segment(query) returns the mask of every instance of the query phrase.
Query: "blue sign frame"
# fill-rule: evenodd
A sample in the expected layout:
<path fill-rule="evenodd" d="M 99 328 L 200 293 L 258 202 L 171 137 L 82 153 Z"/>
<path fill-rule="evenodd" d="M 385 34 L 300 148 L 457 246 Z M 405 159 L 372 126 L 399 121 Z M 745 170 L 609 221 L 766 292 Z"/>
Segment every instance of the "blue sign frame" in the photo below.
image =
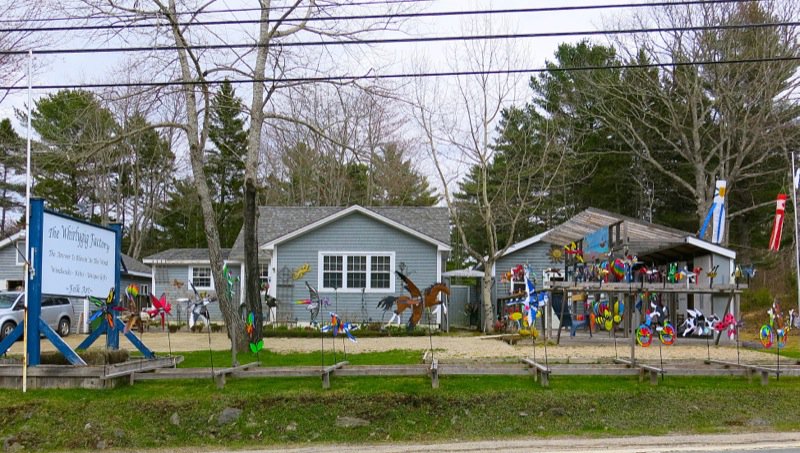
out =
<path fill-rule="evenodd" d="M 27 342 L 27 364 L 31 366 L 39 365 L 41 361 L 40 335 L 44 335 L 68 361 L 74 365 L 87 365 L 77 353 L 67 344 L 60 337 L 49 325 L 41 319 L 41 312 L 43 249 L 44 199 L 31 199 L 28 235 L 29 248 L 28 253 L 31 269 L 28 275 L 28 290 L 27 323 L 19 323 L 13 332 L 0 342 L 0 354 L 4 354 L 23 334 L 25 328 L 28 328 L 28 338 L 32 340 Z M 117 316 L 116 310 L 111 310 L 113 326 L 105 322 L 80 344 L 78 349 L 87 349 L 101 334 L 106 333 L 106 346 L 111 349 L 119 349 L 119 332 L 124 330 L 124 326 Z M 58 213 L 47 210 L 48 214 L 56 215 L 74 221 L 83 223 L 93 227 L 106 229 L 114 232 L 116 240 L 114 258 L 114 305 L 119 301 L 120 287 L 122 225 L 118 224 L 113 225 L 109 228 L 96 225 Z M 155 354 L 130 332 L 123 333 L 146 358 L 154 358 Z"/>

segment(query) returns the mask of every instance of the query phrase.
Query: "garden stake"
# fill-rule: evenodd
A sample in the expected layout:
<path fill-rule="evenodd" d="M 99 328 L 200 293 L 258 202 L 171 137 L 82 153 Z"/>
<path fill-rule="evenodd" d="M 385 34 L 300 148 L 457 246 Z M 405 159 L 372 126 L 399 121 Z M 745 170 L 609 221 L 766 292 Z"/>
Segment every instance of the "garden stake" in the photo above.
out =
<path fill-rule="evenodd" d="M 324 333 L 320 327 L 321 341 L 321 367 L 323 368 L 325 367 L 324 356 Z"/>
<path fill-rule="evenodd" d="M 170 357 L 172 356 L 171 347 L 171 342 L 170 333 L 169 324 L 167 324 L 167 328 L 168 342 L 169 355 Z"/>
<path fill-rule="evenodd" d="M 432 332 L 430 320 L 430 308 L 427 308 L 426 315 L 428 327 L 429 339 L 431 356 L 432 364 L 433 362 L 434 356 L 432 340 Z"/>
<path fill-rule="evenodd" d="M 213 382 L 214 380 L 214 374 L 213 355 L 211 339 L 211 330 L 210 319 L 209 317 L 208 330 L 208 342 L 210 358 L 211 370 L 211 378 Z"/>
<path fill-rule="evenodd" d="M 661 371 L 662 383 L 664 380 L 664 369 L 663 362 L 662 347 L 662 343 L 663 342 L 659 341 L 659 347 L 660 363 L 660 367 Z"/>

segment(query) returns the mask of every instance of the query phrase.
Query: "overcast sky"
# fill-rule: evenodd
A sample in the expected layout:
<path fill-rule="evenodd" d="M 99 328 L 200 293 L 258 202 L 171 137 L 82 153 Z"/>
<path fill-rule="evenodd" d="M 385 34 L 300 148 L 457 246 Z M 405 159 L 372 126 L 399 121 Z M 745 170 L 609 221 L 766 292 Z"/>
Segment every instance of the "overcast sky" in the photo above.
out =
<path fill-rule="evenodd" d="M 623 9 L 505 14 L 488 15 L 490 31 L 469 31 L 470 24 L 476 21 L 477 16 L 433 17 L 409 19 L 401 25 L 401 33 L 387 33 L 385 37 L 448 36 L 468 34 L 540 33 L 607 29 L 607 24 L 616 22 L 616 18 L 628 13 Z M 342 58 L 344 64 L 329 68 L 330 75 L 361 74 L 371 71 L 378 73 L 415 72 L 421 67 L 429 71 L 448 71 L 459 65 L 460 61 L 454 61 L 455 47 L 461 44 L 453 42 L 376 45 L 361 49 L 356 58 Z M 100 54 L 39 55 L 35 57 L 36 72 L 32 84 L 74 84 L 115 81 L 114 70 L 127 58 L 136 58 L 136 54 Z M 491 1 L 433 0 L 420 2 L 417 10 L 424 12 L 528 8 L 618 4 L 627 3 L 616 0 L 553 0 L 545 1 L 515 0 Z M 541 68 L 562 42 L 578 42 L 582 37 L 519 39 L 511 43 L 521 58 L 514 66 L 521 68 Z M 84 32 L 72 35 L 54 34 L 51 48 L 117 47 L 126 45 L 120 41 L 100 42 L 96 39 L 87 40 Z M 0 105 L 0 118 L 10 117 L 20 134 L 25 136 L 25 129 L 14 117 L 14 108 L 23 109 L 27 98 L 27 91 L 17 91 L 8 96 Z M 519 75 L 516 96 L 510 100 L 518 105 L 531 97 L 527 85 L 530 75 Z M 252 8 L 255 2 L 243 0 L 222 0 L 213 5 L 211 9 Z M 440 186 L 429 160 L 422 154 L 417 162 L 435 188 Z M 232 26 L 226 26 L 224 30 L 214 31 L 227 36 L 227 42 L 247 42 L 243 35 Z M 218 15 L 212 19 L 234 19 L 255 18 L 254 13 L 239 12 L 234 14 Z M 449 162 L 450 174 L 463 174 L 465 163 Z M 447 91 L 456 80 L 438 79 L 437 83 Z M 247 86 L 238 86 L 237 93 L 247 100 Z M 33 94 L 33 100 L 50 93 L 37 89 Z M 364 12 L 363 8 L 356 11 L 345 10 L 335 15 L 345 15 Z M 165 80 L 165 74 L 152 74 L 150 78 L 157 81 Z M 202 16 L 206 20 L 212 20 L 210 16 Z M 150 33 L 156 33 L 156 29 L 148 29 Z"/>
<path fill-rule="evenodd" d="M 35 55 L 36 73 L 33 78 L 33 84 L 64 84 L 109 81 L 113 70 L 124 57 L 118 54 Z M 494 33 L 517 32 L 521 33 L 556 32 L 602 29 L 604 21 L 625 11 L 618 9 L 601 10 L 514 14 L 499 14 L 490 16 Z M 359 73 L 374 67 L 383 70 L 410 70 L 410 63 L 420 63 L 432 69 L 447 70 L 450 63 L 447 58 L 453 43 L 419 43 L 415 44 L 396 44 L 375 46 L 365 51 L 367 58 L 359 60 L 358 67 L 341 68 L 342 73 Z M 560 0 L 543 1 L 507 0 L 491 2 L 487 1 L 435 0 L 421 3 L 426 6 L 423 11 L 439 11 L 525 8 L 555 6 L 624 3 L 619 1 L 597 0 L 566 1 Z M 475 19 L 472 15 L 455 17 L 414 18 L 403 24 L 402 29 L 412 36 L 436 36 L 461 34 L 467 22 Z M 559 43 L 567 41 L 576 41 L 581 38 L 555 38 L 519 39 L 516 43 L 526 56 L 523 62 L 524 67 L 542 67 L 546 58 L 550 58 Z M 80 37 L 54 34 L 53 48 L 95 47 L 106 45 L 98 42 L 87 42 Z M 27 92 L 13 92 L 0 106 L 0 118 L 12 116 L 14 107 L 21 109 L 27 98 Z M 222 0 L 214 8 L 252 7 L 251 2 L 235 0 Z M 38 90 L 33 93 L 34 100 L 47 93 Z M 237 13 L 235 17 L 240 18 L 246 17 L 248 13 Z"/>

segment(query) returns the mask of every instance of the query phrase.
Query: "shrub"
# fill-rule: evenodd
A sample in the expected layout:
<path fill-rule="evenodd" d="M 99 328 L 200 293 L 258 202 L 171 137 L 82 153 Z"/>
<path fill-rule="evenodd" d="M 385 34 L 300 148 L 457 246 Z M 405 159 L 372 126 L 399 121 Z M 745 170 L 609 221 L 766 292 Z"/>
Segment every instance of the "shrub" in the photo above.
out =
<path fill-rule="evenodd" d="M 82 350 L 77 351 L 78 355 L 89 365 L 102 365 L 126 362 L 129 358 L 129 354 L 127 350 L 116 350 L 94 349 Z M 41 364 L 60 365 L 70 365 L 66 358 L 59 352 L 53 351 L 41 352 Z"/>
<path fill-rule="evenodd" d="M 744 312 L 760 311 L 769 309 L 771 306 L 773 301 L 773 297 L 768 288 L 762 288 L 758 289 L 748 289 L 742 292 L 741 311 Z"/>

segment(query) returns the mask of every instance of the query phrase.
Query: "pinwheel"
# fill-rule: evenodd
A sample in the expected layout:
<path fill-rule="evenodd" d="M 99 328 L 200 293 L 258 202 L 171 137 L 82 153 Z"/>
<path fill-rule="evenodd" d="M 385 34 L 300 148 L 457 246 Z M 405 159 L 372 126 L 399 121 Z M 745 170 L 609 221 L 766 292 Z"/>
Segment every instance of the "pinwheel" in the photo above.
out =
<path fill-rule="evenodd" d="M 153 308 L 147 310 L 147 314 L 152 318 L 160 315 L 161 319 L 162 331 L 165 327 L 165 318 L 167 315 L 171 316 L 171 310 L 172 306 L 166 299 L 166 294 L 162 293 L 161 297 L 157 298 L 152 294 L 150 295 L 151 301 Z"/>
<path fill-rule="evenodd" d="M 264 344 L 263 338 L 259 338 L 258 341 L 254 341 L 256 332 L 255 325 L 255 316 L 253 312 L 249 312 L 246 322 L 245 329 L 246 332 L 250 341 L 249 344 L 252 353 L 256 354 L 263 348 Z"/>
<path fill-rule="evenodd" d="M 773 346 L 775 341 L 774 334 L 772 328 L 768 325 L 762 325 L 759 334 L 759 338 L 762 345 L 765 349 L 769 349 Z"/>
<path fill-rule="evenodd" d="M 652 342 L 652 332 L 650 328 L 644 325 L 640 325 L 636 330 L 636 340 L 639 345 L 643 347 L 649 347 Z"/>
<path fill-rule="evenodd" d="M 601 328 L 608 331 L 612 330 L 614 324 L 619 324 L 622 322 L 624 311 L 624 302 L 618 300 L 611 303 L 604 299 L 594 303 L 593 308 L 596 324 Z"/>
<path fill-rule="evenodd" d="M 669 346 L 674 344 L 675 338 L 675 330 L 671 323 L 665 321 L 663 325 L 656 328 L 659 333 L 659 338 L 662 344 Z"/>
<path fill-rule="evenodd" d="M 730 340 L 736 339 L 735 338 L 738 328 L 741 324 L 741 322 L 737 322 L 735 318 L 732 313 L 727 313 L 721 321 L 716 321 L 713 325 L 714 330 L 721 332 L 727 329 L 727 334 Z"/>
<path fill-rule="evenodd" d="M 114 305 L 114 300 L 115 290 L 112 286 L 105 300 L 91 296 L 87 296 L 90 301 L 99 308 L 97 309 L 89 319 L 90 324 L 102 316 L 105 318 L 110 328 L 114 329 L 114 320 L 113 311 L 123 311 L 124 308 Z"/>
<path fill-rule="evenodd" d="M 353 325 L 348 322 L 344 322 L 337 314 L 333 312 L 329 312 L 331 317 L 331 321 L 330 325 L 326 325 L 320 331 L 325 332 L 332 331 L 335 338 L 338 334 L 338 333 L 342 332 L 346 334 L 349 340 L 355 343 L 358 342 L 351 332 L 359 327 L 357 325 Z"/>
<path fill-rule="evenodd" d="M 239 282 L 239 277 L 232 277 L 230 270 L 227 266 L 227 264 L 223 264 L 223 275 L 225 279 L 226 283 L 226 292 L 230 300 L 233 300 L 235 284 Z"/>

